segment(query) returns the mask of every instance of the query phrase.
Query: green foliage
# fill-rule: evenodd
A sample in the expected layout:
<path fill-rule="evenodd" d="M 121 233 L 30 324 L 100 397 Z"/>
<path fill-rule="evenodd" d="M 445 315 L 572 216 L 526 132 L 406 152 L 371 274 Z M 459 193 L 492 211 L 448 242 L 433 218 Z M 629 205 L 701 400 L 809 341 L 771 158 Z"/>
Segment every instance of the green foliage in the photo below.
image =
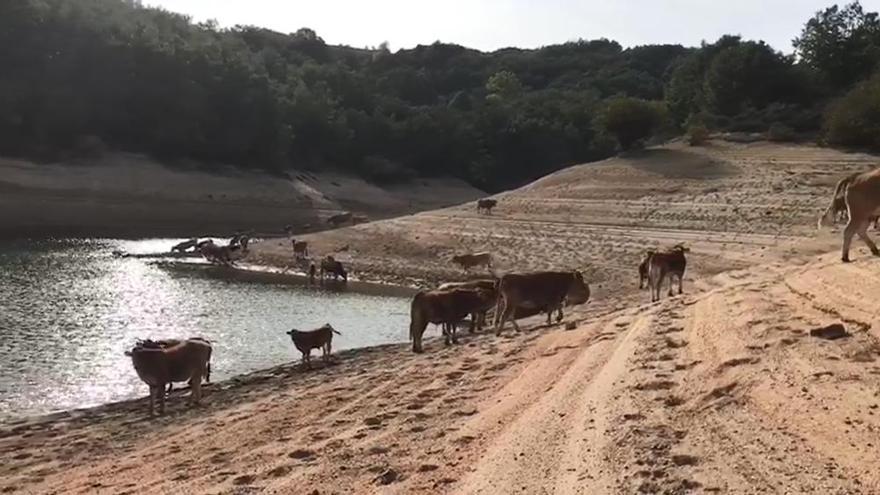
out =
<path fill-rule="evenodd" d="M 221 29 L 214 23 L 193 24 L 187 17 L 140 5 L 135 0 L 15 0 L 0 2 L 0 153 L 42 159 L 97 157 L 111 149 L 148 153 L 171 162 L 195 160 L 209 168 L 218 163 L 282 173 L 291 168 L 345 171 L 381 183 L 421 176 L 452 175 L 489 190 L 516 186 L 567 165 L 608 157 L 618 146 L 627 149 L 647 139 L 667 137 L 669 124 L 692 131 L 687 119 L 697 114 L 712 129 L 764 131 L 777 122 L 799 133 L 819 129 L 824 103 L 839 92 L 823 82 L 833 78 L 838 86 L 861 79 L 877 62 L 877 16 L 856 5 L 826 10 L 808 23 L 797 43 L 803 63 L 773 51 L 767 45 L 728 35 L 694 50 L 671 44 L 625 48 L 610 39 L 582 40 L 530 50 L 512 48 L 486 53 L 440 42 L 391 53 L 386 43 L 373 50 L 329 45 L 311 28 L 285 34 L 250 26 Z"/>
<path fill-rule="evenodd" d="M 847 87 L 871 74 L 877 67 L 880 60 L 880 19 L 875 12 L 865 13 L 858 0 L 841 8 L 836 5 L 819 12 L 807 22 L 800 36 L 794 40 L 794 46 L 804 63 L 816 70 L 836 88 Z"/>
<path fill-rule="evenodd" d="M 836 145 L 862 147 L 880 151 L 880 75 L 876 75 L 870 79 L 860 84 L 833 104 L 827 113 L 825 125 L 825 137 L 828 143 Z"/>
<path fill-rule="evenodd" d="M 603 130 L 615 138 L 623 150 L 628 150 L 641 141 L 650 137 L 655 129 L 662 125 L 665 115 L 665 110 L 661 103 L 626 97 L 619 97 L 608 100 L 600 117 L 600 124 Z"/>
<path fill-rule="evenodd" d="M 767 131 L 767 140 L 775 142 L 791 142 L 796 141 L 798 137 L 793 128 L 781 123 L 775 123 L 771 125 Z"/>

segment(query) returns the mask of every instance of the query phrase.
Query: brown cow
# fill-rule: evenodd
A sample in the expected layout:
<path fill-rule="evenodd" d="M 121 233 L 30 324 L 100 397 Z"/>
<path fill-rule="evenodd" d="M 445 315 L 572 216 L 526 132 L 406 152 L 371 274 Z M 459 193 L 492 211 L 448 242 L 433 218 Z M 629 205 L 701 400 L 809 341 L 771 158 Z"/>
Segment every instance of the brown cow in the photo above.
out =
<path fill-rule="evenodd" d="M 483 211 L 487 214 L 491 214 L 491 210 L 497 205 L 497 200 L 493 199 L 486 198 L 477 200 L 477 212 L 479 213 Z"/>
<path fill-rule="evenodd" d="M 487 269 L 491 269 L 491 254 L 488 252 L 481 252 L 479 253 L 459 255 L 454 255 L 451 259 L 452 262 L 459 265 L 466 271 L 473 267 L 485 265 Z"/>
<path fill-rule="evenodd" d="M 648 272 L 650 259 L 653 254 L 656 250 L 647 250 L 638 268 L 639 276 L 639 289 L 643 289 L 648 287 Z"/>
<path fill-rule="evenodd" d="M 344 212 L 334 215 L 330 216 L 327 220 L 327 222 L 335 227 L 339 226 L 348 222 L 352 220 L 352 212 Z"/>
<path fill-rule="evenodd" d="M 494 301 L 491 293 L 479 289 L 475 290 L 467 289 L 453 289 L 449 290 L 420 291 L 414 297 L 411 304 L 411 315 L 410 338 L 413 342 L 413 353 L 423 353 L 422 338 L 427 325 L 431 323 L 444 325 L 443 333 L 446 345 L 457 342 L 456 333 L 457 324 L 468 314 L 472 314 L 489 305 Z"/>
<path fill-rule="evenodd" d="M 200 339 L 188 339 L 170 347 L 162 347 L 156 342 L 149 340 L 139 342 L 132 350 L 124 352 L 132 359 L 133 365 L 138 375 L 150 388 L 150 416 L 154 415 L 154 401 L 158 396 L 160 413 L 164 415 L 165 407 L 165 385 L 174 382 L 188 381 L 191 389 L 190 404 L 198 404 L 201 397 L 201 386 L 202 378 L 207 376 L 212 350 L 210 343 Z"/>
<path fill-rule="evenodd" d="M 295 346 L 302 354 L 303 365 L 311 370 L 310 357 L 310 353 L 313 348 L 322 348 L 323 352 L 323 358 L 326 362 L 330 357 L 332 350 L 332 342 L 333 334 L 342 335 L 337 331 L 328 323 L 316 329 L 309 331 L 300 331 L 296 329 L 292 329 L 286 333 L 290 336 Z"/>
<path fill-rule="evenodd" d="M 297 259 L 303 259 L 309 256 L 308 241 L 296 241 L 295 239 L 291 239 L 291 244 L 293 249 L 294 257 Z"/>
<path fill-rule="evenodd" d="M 332 274 L 334 279 L 337 280 L 341 276 L 347 283 L 347 273 L 341 262 L 337 261 L 333 257 L 328 255 L 323 259 L 321 260 L 320 267 L 320 275 L 322 282 L 325 278 L 326 274 Z"/>
<path fill-rule="evenodd" d="M 849 262 L 849 251 L 853 235 L 857 234 L 868 247 L 874 256 L 880 256 L 880 251 L 872 240 L 867 236 L 867 229 L 874 217 L 880 215 L 880 168 L 872 171 L 851 175 L 841 180 L 836 186 L 831 203 L 819 221 L 819 226 L 830 224 L 835 213 L 835 204 L 840 196 L 844 197 L 849 216 L 849 220 L 844 230 L 841 258 L 843 262 Z"/>
<path fill-rule="evenodd" d="M 590 296 L 590 288 L 579 271 L 563 272 L 546 271 L 530 273 L 504 275 L 499 282 L 497 306 L 495 311 L 496 317 L 496 335 L 500 335 L 507 320 L 511 318 L 516 332 L 520 331 L 514 315 L 519 308 L 528 309 L 539 309 L 547 312 L 547 322 L 549 326 L 553 310 L 558 310 L 557 323 L 563 319 L 563 304 L 573 305 L 586 303 Z"/>
<path fill-rule="evenodd" d="M 445 283 L 439 286 L 437 290 L 446 291 L 453 289 L 484 290 L 487 293 L 490 299 L 489 303 L 475 312 L 471 314 L 471 323 L 469 329 L 469 334 L 481 330 L 485 322 L 487 312 L 494 308 L 497 297 L 497 289 L 498 279 L 480 279 L 461 282 L 455 282 Z"/>
<path fill-rule="evenodd" d="M 162 348 L 167 348 L 175 346 L 184 341 L 177 339 L 160 339 L 162 340 L 151 341 L 153 340 L 138 341 L 137 346 L 150 346 L 151 342 Z M 205 383 L 210 383 L 211 365 L 210 367 L 210 360 L 206 365 L 206 372 L 204 378 Z M 202 341 L 210 345 L 210 341 L 202 337 L 192 337 L 187 340 L 197 340 Z M 169 381 L 166 393 L 170 393 L 173 388 L 173 383 Z"/>
<path fill-rule="evenodd" d="M 659 301 L 662 283 L 664 278 L 669 277 L 669 283 L 668 296 L 673 296 L 673 278 L 678 278 L 678 294 L 682 294 L 682 281 L 686 266 L 686 258 L 684 253 L 689 252 L 689 249 L 680 244 L 675 246 L 670 250 L 663 252 L 655 252 L 650 256 L 648 274 L 649 279 L 648 283 L 651 290 L 651 302 Z"/>

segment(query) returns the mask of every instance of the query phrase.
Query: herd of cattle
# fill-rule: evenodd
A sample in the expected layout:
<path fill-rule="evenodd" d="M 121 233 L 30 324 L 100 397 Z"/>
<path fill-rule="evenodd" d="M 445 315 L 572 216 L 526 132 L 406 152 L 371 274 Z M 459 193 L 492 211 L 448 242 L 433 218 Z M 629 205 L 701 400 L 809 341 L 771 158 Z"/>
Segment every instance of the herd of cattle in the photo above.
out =
<path fill-rule="evenodd" d="M 491 315 L 496 335 L 500 335 L 508 320 L 520 332 L 516 319 L 546 312 L 548 326 L 555 312 L 557 324 L 564 319 L 563 307 L 587 303 L 591 295 L 589 286 L 580 271 L 541 271 L 525 273 L 511 273 L 461 282 L 444 283 L 435 289 L 419 291 L 411 301 L 411 318 L 409 335 L 414 353 L 422 353 L 424 332 L 429 324 L 440 325 L 446 346 L 456 343 L 458 326 L 467 322 L 471 333 L 481 331 Z M 150 388 L 150 415 L 154 414 L 154 403 L 158 398 L 160 414 L 164 412 L 165 397 L 174 382 L 189 382 L 192 391 L 190 401 L 197 404 L 200 399 L 202 379 L 208 381 L 210 377 L 211 344 L 206 338 L 196 337 L 184 340 L 141 340 L 125 355 L 130 356 L 137 374 Z M 640 289 L 646 284 L 652 288 L 652 300 L 658 297 L 663 279 L 669 279 L 671 296 L 673 279 L 677 277 L 680 294 L 685 267 L 685 247 L 677 246 L 668 251 L 648 251 L 639 267 Z M 247 254 L 249 237 L 238 233 L 225 247 L 210 241 L 188 240 L 172 247 L 175 252 L 194 250 L 213 263 L 230 265 Z M 311 368 L 310 354 L 312 349 L 322 349 L 324 359 L 330 359 L 333 334 L 340 334 L 329 323 L 309 332 L 293 329 L 287 332 L 295 348 L 302 353 L 303 366 Z M 492 255 L 486 252 L 452 256 L 451 261 L 467 271 L 480 266 L 492 272 Z M 327 273 L 347 279 L 347 274 L 341 263 L 329 255 L 320 260 L 321 278 Z M 290 238 L 295 260 L 308 262 L 308 243 Z M 497 205 L 497 200 L 479 200 L 478 210 L 489 212 Z M 315 263 L 309 263 L 309 276 L 313 279 L 317 273 Z"/>
<path fill-rule="evenodd" d="M 519 331 L 516 319 L 546 312 L 548 326 L 555 311 L 556 323 L 563 321 L 563 307 L 587 303 L 590 297 L 590 288 L 580 271 L 542 271 L 526 273 L 510 273 L 497 277 L 446 283 L 433 290 L 419 291 L 411 301 L 410 337 L 413 352 L 422 353 L 424 332 L 430 323 L 441 326 L 446 345 L 455 344 L 458 326 L 470 315 L 469 328 L 470 333 L 480 331 L 491 313 L 496 335 L 500 335 L 508 320 Z M 191 338 L 186 340 L 139 341 L 126 355 L 130 356 L 137 374 L 150 388 L 150 414 L 154 414 L 154 400 L 159 398 L 161 414 L 164 410 L 164 399 L 173 382 L 190 382 L 192 403 L 199 402 L 201 381 L 210 379 L 211 343 L 202 338 Z M 837 184 L 831 203 L 819 219 L 819 227 L 839 221 L 841 213 L 847 213 L 848 221 L 843 233 L 842 260 L 848 262 L 852 236 L 857 234 L 875 256 L 880 256 L 880 251 L 867 234 L 867 228 L 873 222 L 876 230 L 880 211 L 880 168 L 873 171 L 849 175 Z M 639 289 L 649 288 L 652 302 L 659 300 L 664 280 L 668 281 L 668 296 L 674 295 L 673 285 L 677 280 L 677 292 L 681 295 L 688 248 L 680 244 L 668 249 L 647 251 L 638 266 Z M 219 246 L 210 241 L 190 240 L 175 246 L 173 250 L 195 249 L 208 259 L 223 264 L 229 264 L 247 253 L 248 240 L 247 236 L 237 236 L 226 246 Z M 324 360 L 330 358 L 333 334 L 339 334 L 329 323 L 312 331 L 291 330 L 286 332 L 302 355 L 303 365 L 309 367 L 311 349 L 322 348 Z M 487 252 L 453 256 L 452 261 L 465 270 L 482 266 L 491 271 L 492 255 Z M 347 277 L 341 263 L 328 256 L 321 261 L 322 278 L 325 271 Z M 291 239 L 295 259 L 308 257 L 308 245 L 304 242 Z M 498 203 L 493 198 L 477 201 L 477 211 L 489 213 Z M 312 262 L 309 275 L 314 278 L 315 266 Z"/>

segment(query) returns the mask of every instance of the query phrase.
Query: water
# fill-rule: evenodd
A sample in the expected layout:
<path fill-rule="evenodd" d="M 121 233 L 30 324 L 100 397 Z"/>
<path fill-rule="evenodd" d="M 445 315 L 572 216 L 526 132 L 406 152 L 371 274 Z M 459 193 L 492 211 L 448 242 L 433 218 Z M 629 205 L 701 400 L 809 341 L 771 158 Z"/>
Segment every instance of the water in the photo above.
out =
<path fill-rule="evenodd" d="M 111 254 L 115 249 L 134 254 L 165 252 L 178 240 L 121 241 L 117 240 L 65 240 L 57 241 L 0 241 L 0 417 L 23 416 L 89 406 L 146 395 L 147 388 L 137 377 L 125 352 L 139 338 L 204 336 L 213 342 L 212 381 L 294 360 L 300 357 L 285 332 L 291 328 L 310 329 L 329 322 L 343 335 L 334 337 L 334 350 L 406 341 L 408 328 L 408 300 L 401 295 L 393 296 L 334 291 L 284 282 L 255 282 L 251 276 L 228 278 L 228 270 L 188 264 L 182 269 L 144 258 L 118 258 Z"/>

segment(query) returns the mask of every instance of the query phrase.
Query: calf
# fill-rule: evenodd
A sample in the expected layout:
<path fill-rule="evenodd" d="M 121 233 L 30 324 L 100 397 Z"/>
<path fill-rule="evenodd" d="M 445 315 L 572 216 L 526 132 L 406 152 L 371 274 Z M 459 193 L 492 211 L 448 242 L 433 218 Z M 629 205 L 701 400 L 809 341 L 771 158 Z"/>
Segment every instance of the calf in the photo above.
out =
<path fill-rule="evenodd" d="M 581 273 L 577 271 L 567 272 L 557 272 L 548 271 L 520 274 L 508 274 L 503 276 L 499 282 L 498 295 L 498 301 L 496 307 L 496 334 L 500 335 L 507 320 L 511 319 L 516 332 L 520 331 L 514 315 L 519 308 L 528 309 L 539 309 L 547 312 L 547 324 L 550 325 L 552 312 L 558 309 L 557 323 L 563 319 L 563 305 L 567 303 L 572 305 L 585 303 L 589 300 L 590 290 Z"/>
<path fill-rule="evenodd" d="M 673 296 L 673 291 L 672 286 L 673 282 L 673 278 L 678 278 L 678 294 L 682 294 L 682 281 L 686 266 L 686 260 L 685 253 L 690 250 L 682 245 L 677 245 L 670 250 L 665 252 L 656 252 L 651 255 L 649 261 L 648 275 L 651 292 L 651 301 L 654 302 L 660 300 L 660 292 L 662 284 L 664 278 L 669 277 L 669 283 L 668 296 Z"/>
<path fill-rule="evenodd" d="M 332 256 L 328 256 L 322 260 L 320 266 L 320 276 L 323 281 L 327 273 L 332 274 L 335 281 L 341 276 L 347 283 L 347 273 L 342 264 L 342 263 L 336 260 Z"/>
<path fill-rule="evenodd" d="M 456 255 L 451 258 L 451 261 L 459 265 L 466 271 L 473 267 L 485 265 L 487 269 L 491 269 L 491 254 L 487 252 L 481 252 L 472 254 Z"/>
<path fill-rule="evenodd" d="M 425 329 L 429 323 L 445 325 L 443 332 L 446 345 L 457 342 L 455 333 L 457 325 L 466 315 L 480 311 L 480 309 L 491 305 L 494 299 L 492 294 L 487 291 L 476 289 L 453 289 L 449 290 L 421 291 L 414 296 L 411 305 L 410 338 L 413 342 L 413 353 L 423 353 L 422 340 Z"/>
<path fill-rule="evenodd" d="M 291 338 L 295 347 L 302 353 L 303 366 L 311 370 L 310 356 L 311 350 L 317 348 L 322 348 L 323 352 L 323 360 L 328 360 L 332 351 L 332 342 L 333 334 L 342 335 L 328 323 L 312 331 L 302 331 L 295 329 L 286 332 Z"/>
<path fill-rule="evenodd" d="M 295 258 L 300 259 L 308 257 L 309 253 L 307 241 L 296 241 L 295 239 L 291 239 L 291 243 L 293 250 Z"/>
<path fill-rule="evenodd" d="M 154 402 L 157 396 L 159 400 L 160 415 L 165 413 L 165 386 L 170 383 L 188 381 L 191 389 L 190 404 L 198 404 L 201 397 L 201 384 L 202 378 L 207 376 L 208 364 L 211 358 L 212 348 L 208 342 L 198 339 L 188 339 L 168 347 L 162 347 L 159 343 L 149 340 L 140 342 L 131 350 L 124 353 L 131 358 L 133 365 L 138 375 L 150 388 L 149 408 L 151 417 L 155 414 Z"/>
<path fill-rule="evenodd" d="M 497 200 L 493 199 L 485 198 L 477 201 L 477 209 L 478 213 L 483 211 L 488 214 L 491 214 L 491 210 L 497 205 Z"/>

